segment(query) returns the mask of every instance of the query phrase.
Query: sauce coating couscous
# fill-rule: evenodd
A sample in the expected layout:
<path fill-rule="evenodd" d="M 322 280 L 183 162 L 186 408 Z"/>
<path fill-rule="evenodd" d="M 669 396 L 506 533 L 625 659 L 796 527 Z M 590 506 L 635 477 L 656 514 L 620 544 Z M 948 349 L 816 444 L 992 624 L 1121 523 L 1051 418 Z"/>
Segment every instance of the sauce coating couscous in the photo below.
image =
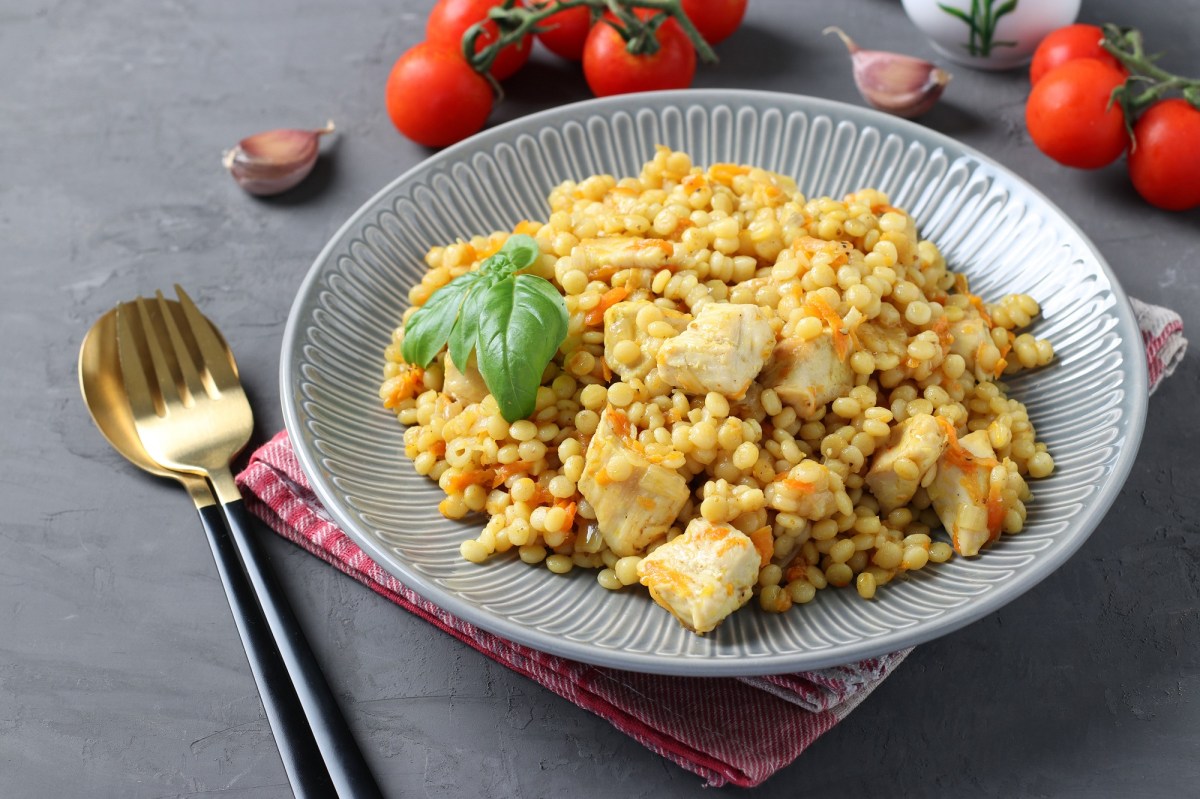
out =
<path fill-rule="evenodd" d="M 965 277 L 950 270 L 934 243 L 920 239 L 913 218 L 872 188 L 838 199 L 803 197 L 786 176 L 743 165 L 694 166 L 686 154 L 661 148 L 636 177 L 593 176 L 552 190 L 549 219 L 432 249 L 405 320 L 438 289 L 498 251 L 513 232 L 533 236 L 542 254 L 526 271 L 548 279 L 563 294 L 569 316 L 568 333 L 544 374 L 530 418 L 506 422 L 474 363 L 456 364 L 443 350 L 425 370 L 403 362 L 403 323 L 386 352 L 381 398 L 405 426 L 406 454 L 447 494 L 438 509 L 450 519 L 483 512 L 489 518 L 478 536 L 462 543 L 461 556 L 477 564 L 508 551 L 557 573 L 593 568 L 602 587 L 617 590 L 639 583 L 687 628 L 706 633 L 753 596 L 763 609 L 777 613 L 812 600 L 818 590 L 852 584 L 865 600 L 898 576 L 959 555 L 974 556 L 1003 533 L 1021 532 L 1030 495 L 1025 478 L 1049 476 L 1055 465 L 1020 402 L 1007 396 L 1002 377 L 1052 361 L 1051 343 L 1021 332 L 1041 310 L 1032 296 L 1013 294 L 987 301 L 971 293 Z"/>

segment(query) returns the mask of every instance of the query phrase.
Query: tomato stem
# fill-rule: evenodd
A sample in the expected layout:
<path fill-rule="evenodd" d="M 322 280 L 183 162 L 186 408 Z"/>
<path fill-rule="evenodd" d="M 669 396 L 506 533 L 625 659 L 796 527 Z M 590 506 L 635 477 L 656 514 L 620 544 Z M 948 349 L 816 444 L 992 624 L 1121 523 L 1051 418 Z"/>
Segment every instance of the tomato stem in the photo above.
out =
<path fill-rule="evenodd" d="M 1138 29 L 1122 28 L 1110 23 L 1104 26 L 1105 36 L 1100 45 L 1128 70 L 1130 77 L 1124 86 L 1119 88 L 1120 96 L 1114 96 L 1125 108 L 1127 116 L 1135 116 L 1148 105 L 1160 99 L 1170 91 L 1179 90 L 1188 101 L 1200 111 L 1200 105 L 1196 101 L 1200 96 L 1200 79 L 1189 78 L 1168 72 L 1154 63 L 1158 56 L 1145 54 L 1143 35 Z M 1133 95 L 1134 82 L 1150 84 L 1145 89 Z"/>
<path fill-rule="evenodd" d="M 1141 112 L 1173 90 L 1178 90 L 1188 103 L 1200 111 L 1200 79 L 1188 78 L 1170 73 L 1153 63 L 1159 56 L 1146 54 L 1142 33 L 1134 28 L 1122 28 L 1110 22 L 1104 25 L 1104 36 L 1101 47 L 1119 61 L 1130 74 L 1126 81 L 1113 90 L 1109 103 L 1119 103 L 1124 113 L 1125 125 L 1131 139 L 1131 152 L 1137 148 L 1137 142 L 1134 133 L 1134 122 Z M 1139 84 L 1148 84 L 1142 89 Z"/>
<path fill-rule="evenodd" d="M 606 11 L 610 11 L 617 21 L 603 20 L 619 32 L 634 55 L 652 55 L 659 47 L 655 32 L 667 18 L 674 18 L 692 43 L 700 59 L 706 63 L 715 63 L 718 58 L 684 11 L 680 0 L 544 0 L 520 6 L 516 0 L 507 0 L 489 10 L 488 19 L 496 24 L 499 36 L 477 52 L 478 41 L 486 32 L 483 22 L 475 24 L 464 33 L 462 46 L 464 58 L 478 72 L 486 77 L 502 48 L 521 42 L 526 36 L 540 32 L 539 24 L 553 14 L 579 7 L 589 7 L 594 18 Z M 638 18 L 633 9 L 647 9 L 660 12 L 645 20 Z M 499 85 L 492 79 L 493 88 L 499 93 Z"/>

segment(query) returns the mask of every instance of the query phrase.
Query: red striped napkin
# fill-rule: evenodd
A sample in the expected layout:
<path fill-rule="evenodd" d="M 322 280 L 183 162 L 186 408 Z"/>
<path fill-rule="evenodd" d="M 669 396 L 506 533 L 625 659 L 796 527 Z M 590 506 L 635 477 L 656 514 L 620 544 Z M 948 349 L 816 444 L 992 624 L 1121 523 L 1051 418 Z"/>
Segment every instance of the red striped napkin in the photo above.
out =
<path fill-rule="evenodd" d="M 756 786 L 795 759 L 818 737 L 848 715 L 909 654 L 907 650 L 837 668 L 756 678 L 676 678 L 596 667 L 539 652 L 492 635 L 446 612 L 405 586 L 375 563 L 332 521 L 309 486 L 286 432 L 281 432 L 252 455 L 246 469 L 237 478 L 250 509 L 277 532 L 392 601 L 490 657 L 603 718 L 656 753 L 703 777 L 709 786 Z M 1146 343 L 1152 390 L 1176 368 L 1186 346 L 1180 318 L 1173 311 L 1132 301 Z"/>

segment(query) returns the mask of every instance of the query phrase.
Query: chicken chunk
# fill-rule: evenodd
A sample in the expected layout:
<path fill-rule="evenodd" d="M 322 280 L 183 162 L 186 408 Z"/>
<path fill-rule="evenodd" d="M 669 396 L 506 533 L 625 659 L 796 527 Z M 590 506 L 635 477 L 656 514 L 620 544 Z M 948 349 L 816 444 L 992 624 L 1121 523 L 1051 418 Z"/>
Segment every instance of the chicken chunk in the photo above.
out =
<path fill-rule="evenodd" d="M 909 418 L 893 429 L 886 446 L 875 455 L 872 465 L 865 478 L 866 485 L 878 501 L 882 512 L 887 513 L 908 503 L 915 494 L 925 476 L 936 464 L 946 446 L 946 435 L 935 418 L 928 414 L 919 414 Z M 896 466 L 903 458 L 912 464 L 902 464 L 898 474 Z"/>
<path fill-rule="evenodd" d="M 683 534 L 659 547 L 638 564 L 638 573 L 642 584 L 646 586 L 655 601 L 670 612 L 688 629 L 698 633 L 709 632 L 750 598 L 759 573 L 760 556 L 751 538 L 728 524 L 713 524 L 701 518 L 695 518 Z"/>
<path fill-rule="evenodd" d="M 973 369 L 975 354 L 981 344 L 990 340 L 989 328 L 981 317 L 975 315 L 966 317 L 950 324 L 949 331 L 953 339 L 950 348 L 951 352 L 959 355 L 965 359 L 969 369 Z"/>
<path fill-rule="evenodd" d="M 807 419 L 816 414 L 825 404 L 846 394 L 854 387 L 854 374 L 850 366 L 838 357 L 831 334 L 827 332 L 806 342 L 796 338 L 788 338 L 779 343 L 760 380 L 764 388 L 773 388 L 781 401 L 794 408 L 799 417 Z"/>
<path fill-rule="evenodd" d="M 757 306 L 714 302 L 704 305 L 682 333 L 664 342 L 659 349 L 657 359 L 659 373 L 667 383 L 693 395 L 701 395 L 713 391 L 735 400 L 743 398 L 749 386 L 762 369 L 775 346 L 775 333 L 763 310 Z"/>
<path fill-rule="evenodd" d="M 992 470 L 999 465 L 985 431 L 976 431 L 956 440 L 949 434 L 947 445 L 937 464 L 937 472 L 927 489 L 933 508 L 950 536 L 955 549 L 960 555 L 971 556 L 978 554 L 983 546 L 999 537 L 1006 509 L 1001 486 L 993 484 Z"/>
<path fill-rule="evenodd" d="M 635 379 L 644 379 L 656 365 L 656 354 L 663 341 L 638 328 L 636 321 L 639 312 L 654 304 L 646 300 L 618 302 L 604 312 L 604 358 L 610 369 L 624 381 Z M 658 308 L 661 318 L 679 332 L 684 330 L 691 319 L 690 315 L 669 309 Z M 618 345 L 624 341 L 632 341 L 637 346 L 638 358 L 623 361 L 617 356 Z"/>
<path fill-rule="evenodd" d="M 886 326 L 871 321 L 861 323 L 856 329 L 856 335 L 863 349 L 875 353 L 890 353 L 902 359 L 907 356 L 908 334 L 902 326 Z"/>
<path fill-rule="evenodd" d="M 586 238 L 573 248 L 571 253 L 572 267 L 580 270 L 592 277 L 602 270 L 612 271 L 629 268 L 639 268 L 660 269 L 675 261 L 675 248 L 672 243 L 661 239 L 630 237 Z"/>
<path fill-rule="evenodd" d="M 605 410 L 586 451 L 584 470 L 578 482 L 579 490 L 592 507 L 603 538 L 612 552 L 621 557 L 640 554 L 651 544 L 663 538 L 685 504 L 690 494 L 687 482 L 677 471 L 652 462 L 646 457 L 639 442 L 630 433 L 630 425 L 623 412 L 610 407 Z"/>
<path fill-rule="evenodd" d="M 823 465 L 811 460 L 803 460 L 787 473 L 768 484 L 764 492 L 768 506 L 778 511 L 794 514 L 816 522 L 829 517 L 837 511 L 837 492 L 844 487 L 840 478 Z"/>
<path fill-rule="evenodd" d="M 465 404 L 476 403 L 481 401 L 490 393 L 477 366 L 475 353 L 471 352 L 465 370 L 460 370 L 454 363 L 448 352 L 444 360 L 444 376 L 442 389 L 444 393 Z"/>

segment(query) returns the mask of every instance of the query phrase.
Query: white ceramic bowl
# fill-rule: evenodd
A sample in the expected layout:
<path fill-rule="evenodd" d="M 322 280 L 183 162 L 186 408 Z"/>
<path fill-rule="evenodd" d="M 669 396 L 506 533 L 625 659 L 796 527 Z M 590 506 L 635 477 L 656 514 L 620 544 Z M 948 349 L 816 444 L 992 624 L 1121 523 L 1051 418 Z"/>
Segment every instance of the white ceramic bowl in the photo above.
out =
<path fill-rule="evenodd" d="M 929 38 L 932 46 L 942 55 L 958 63 L 985 70 L 1001 70 L 1019 67 L 1028 63 L 1040 41 L 1050 32 L 1075 22 L 1082 0 L 902 0 L 904 9 L 912 22 Z M 962 16 L 945 9 L 957 10 Z M 973 26 L 966 20 L 974 20 Z"/>

